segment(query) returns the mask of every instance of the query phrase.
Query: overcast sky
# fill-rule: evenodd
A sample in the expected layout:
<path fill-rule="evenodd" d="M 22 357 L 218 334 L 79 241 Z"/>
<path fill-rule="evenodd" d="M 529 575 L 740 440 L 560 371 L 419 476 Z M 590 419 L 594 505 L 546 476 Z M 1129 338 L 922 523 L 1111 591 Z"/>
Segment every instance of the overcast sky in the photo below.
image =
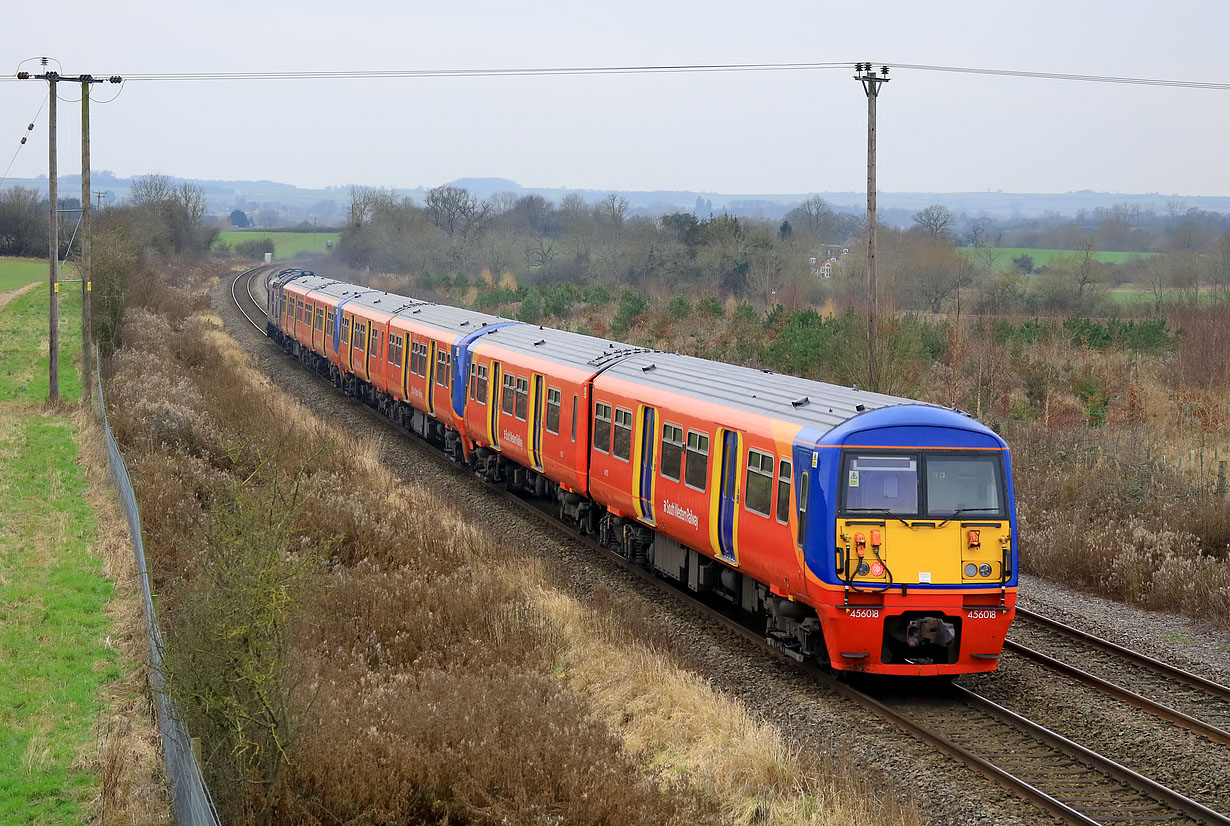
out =
<path fill-rule="evenodd" d="M 464 68 L 706 63 L 874 61 L 1230 82 L 1224 39 L 1230 27 L 1230 3 L 1214 0 L 951 2 L 724 2 L 521 0 L 422 3 L 396 0 L 176 3 L 165 0 L 59 1 L 53 4 L 6 2 L 0 69 L 10 75 L 24 58 L 46 54 L 60 59 L 65 73 Z M 313 188 L 329 185 L 431 186 L 464 176 L 504 176 L 527 186 L 760 193 L 860 190 L 865 188 L 866 99 L 849 70 L 714 74 L 219 82 L 130 82 L 113 103 L 92 107 L 93 165 L 126 176 L 156 172 L 194 178 L 275 180 Z M 1230 92 L 946 74 L 894 69 L 879 102 L 879 186 L 882 191 L 970 191 L 1059 192 L 1084 189 L 1129 193 L 1230 195 L 1230 165 L 1224 161 Z M 0 81 L 0 174 L 47 92 L 45 83 Z M 46 172 L 46 109 L 9 175 L 30 178 Z M 79 104 L 62 102 L 60 124 L 62 173 L 78 171 Z M 95 99 L 112 98 L 118 87 L 102 85 Z M 78 89 L 61 87 L 61 99 L 77 99 Z"/>

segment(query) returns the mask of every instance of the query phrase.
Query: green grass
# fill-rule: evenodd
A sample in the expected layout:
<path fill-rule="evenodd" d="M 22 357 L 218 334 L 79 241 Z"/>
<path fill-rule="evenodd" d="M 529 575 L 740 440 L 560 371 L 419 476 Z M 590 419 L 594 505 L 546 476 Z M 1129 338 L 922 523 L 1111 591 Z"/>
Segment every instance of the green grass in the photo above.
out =
<path fill-rule="evenodd" d="M 0 818 L 3 824 L 85 824 L 89 817 L 89 802 L 97 797 L 100 783 L 84 757 L 95 741 L 91 728 L 100 713 L 102 687 L 121 676 L 117 653 L 104 642 L 110 625 L 104 610 L 113 590 L 91 546 L 98 526 L 84 498 L 87 485 L 84 469 L 77 463 L 73 421 L 66 415 L 43 407 L 48 388 L 46 343 L 47 291 L 33 290 L 0 309 L 0 468 L 0 616 Z M 61 303 L 61 396 L 70 402 L 80 397 L 80 378 L 73 361 L 80 344 L 80 298 L 74 291 L 65 291 Z"/>
<path fill-rule="evenodd" d="M 6 258 L 0 258 L 0 293 L 4 293 L 41 280 L 46 282 L 49 277 L 49 265 L 47 260 L 16 258 Z"/>
<path fill-rule="evenodd" d="M 274 241 L 274 257 L 278 260 L 285 260 L 303 252 L 327 253 L 326 242 L 331 240 L 336 244 L 340 237 L 338 232 L 266 232 L 247 230 L 233 230 L 219 232 L 219 240 L 231 246 L 238 242 L 268 238 Z"/>
<path fill-rule="evenodd" d="M 1065 256 L 1077 256 L 1081 254 L 1079 251 L 1065 250 L 1015 248 L 988 248 L 994 257 L 994 267 L 1011 265 L 1013 259 L 1025 254 L 1032 256 L 1035 268 L 1045 266 L 1054 258 Z M 1095 260 L 1107 263 L 1125 263 L 1135 259 L 1151 257 L 1157 253 L 1118 252 L 1114 251 L 1096 251 L 1092 254 Z M 981 260 L 988 250 L 961 246 L 958 250 L 961 254 Z"/>

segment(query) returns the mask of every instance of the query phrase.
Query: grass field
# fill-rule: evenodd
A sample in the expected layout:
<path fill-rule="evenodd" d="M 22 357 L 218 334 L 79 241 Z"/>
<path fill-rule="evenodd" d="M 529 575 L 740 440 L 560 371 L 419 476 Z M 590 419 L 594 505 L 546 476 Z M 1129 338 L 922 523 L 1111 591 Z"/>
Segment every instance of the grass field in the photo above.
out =
<path fill-rule="evenodd" d="M 1065 256 L 1075 256 L 1081 254 L 1077 251 L 1064 250 L 1017 248 L 996 248 L 989 248 L 993 256 L 995 266 L 1005 266 L 1011 264 L 1012 260 L 1024 254 L 1032 256 L 1035 268 L 1045 266 L 1054 258 Z M 1146 253 L 1103 251 L 1095 251 L 1093 255 L 1094 259 L 1106 263 L 1125 263 L 1134 259 L 1151 257 L 1157 253 Z M 968 247 L 960 247 L 957 251 L 966 256 L 975 257 L 984 255 L 986 250 Z"/>
<path fill-rule="evenodd" d="M 326 241 L 332 241 L 336 244 L 340 237 L 338 232 L 265 232 L 245 230 L 232 230 L 219 233 L 219 240 L 231 246 L 239 242 L 270 238 L 274 243 L 274 257 L 278 260 L 289 259 L 300 253 L 306 252 L 327 253 Z"/>
<path fill-rule="evenodd" d="M 74 419 L 65 411 L 43 407 L 48 390 L 46 340 L 48 301 L 46 290 L 33 289 L 0 309 L 0 486 L 0 690 L 0 824 L 84 824 L 90 819 L 90 802 L 98 797 L 100 784 L 91 759 L 103 688 L 121 673 L 115 648 L 106 644 L 110 621 L 104 612 L 113 589 L 94 550 L 97 521 L 85 499 L 86 473 L 77 460 Z M 80 398 L 80 378 L 73 361 L 80 347 L 80 297 L 69 289 L 61 297 L 61 397 L 70 402 Z M 46 277 L 45 264 L 0 260 L 0 290 Z"/>
<path fill-rule="evenodd" d="M 47 260 L 15 258 L 0 258 L 0 293 L 8 292 L 40 280 L 46 282 L 49 276 L 49 266 Z"/>

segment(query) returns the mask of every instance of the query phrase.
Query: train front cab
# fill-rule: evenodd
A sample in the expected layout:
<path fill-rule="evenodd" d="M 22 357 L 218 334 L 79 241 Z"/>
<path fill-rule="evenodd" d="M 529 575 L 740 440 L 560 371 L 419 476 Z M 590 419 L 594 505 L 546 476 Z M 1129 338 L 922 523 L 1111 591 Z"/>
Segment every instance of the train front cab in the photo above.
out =
<path fill-rule="evenodd" d="M 815 441 L 802 438 L 796 447 L 809 466 L 813 492 L 805 553 L 813 601 L 820 617 L 830 663 L 837 669 L 898 675 L 933 676 L 992 671 L 996 666 L 1015 610 L 1017 583 L 1016 523 L 1009 456 L 1006 444 L 987 427 L 955 411 L 923 405 L 902 405 L 865 412 Z"/>

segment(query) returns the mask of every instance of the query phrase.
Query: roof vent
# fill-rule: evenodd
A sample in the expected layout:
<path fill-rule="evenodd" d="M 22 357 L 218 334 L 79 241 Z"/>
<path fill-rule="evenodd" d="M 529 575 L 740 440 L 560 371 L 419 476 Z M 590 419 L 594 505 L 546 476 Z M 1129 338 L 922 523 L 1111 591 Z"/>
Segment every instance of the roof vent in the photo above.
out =
<path fill-rule="evenodd" d="M 641 367 L 642 372 L 648 372 L 656 369 L 656 363 L 650 363 L 642 366 Z"/>
<path fill-rule="evenodd" d="M 540 346 L 545 344 L 546 343 L 545 339 L 540 339 L 534 342 L 534 346 Z"/>
<path fill-rule="evenodd" d="M 375 304 L 379 304 L 381 300 L 382 299 L 375 299 L 373 303 Z"/>
<path fill-rule="evenodd" d="M 461 322 L 460 326 L 465 327 L 463 326 L 468 326 L 470 322 L 467 320 Z"/>
<path fill-rule="evenodd" d="M 852 386 L 852 390 L 857 392 L 858 390 L 859 392 L 859 388 L 857 384 L 853 384 Z"/>
<path fill-rule="evenodd" d="M 412 311 L 412 314 L 416 314 L 421 312 L 421 307 L 417 308 Z"/>
<path fill-rule="evenodd" d="M 791 401 L 791 404 L 794 408 L 798 408 L 806 405 L 810 403 L 810 399 L 806 395 Z"/>
<path fill-rule="evenodd" d="M 866 406 L 865 405 L 860 403 L 855 406 L 855 410 L 858 412 L 862 412 L 866 410 Z"/>

